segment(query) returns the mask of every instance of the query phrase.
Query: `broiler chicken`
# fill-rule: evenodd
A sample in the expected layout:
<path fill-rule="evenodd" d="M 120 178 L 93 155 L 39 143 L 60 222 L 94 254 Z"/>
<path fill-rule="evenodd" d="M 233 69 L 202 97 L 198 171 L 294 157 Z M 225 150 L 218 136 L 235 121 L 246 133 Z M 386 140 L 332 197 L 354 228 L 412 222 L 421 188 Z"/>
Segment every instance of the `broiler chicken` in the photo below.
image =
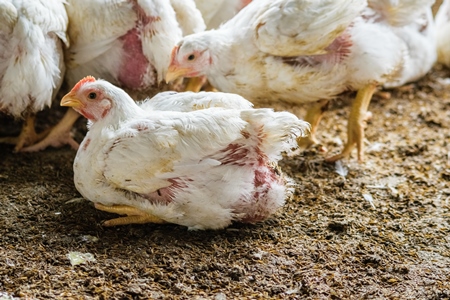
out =
<path fill-rule="evenodd" d="M 68 68 L 66 78 L 70 87 L 85 76 L 92 75 L 107 80 L 123 88 L 139 97 L 144 98 L 159 91 L 163 88 L 160 84 L 166 73 L 170 58 L 170 52 L 174 45 L 181 39 L 183 35 L 205 30 L 205 25 L 200 12 L 196 8 L 193 0 L 99 0 L 95 1 L 85 0 L 69 0 L 67 7 L 69 22 L 68 34 L 71 40 L 71 45 L 67 55 L 67 64 Z M 79 115 L 70 109 L 62 120 L 53 130 L 47 138 L 29 150 L 39 150 L 51 145 L 56 147 L 68 143 L 75 143 L 70 135 L 70 130 Z"/>
<path fill-rule="evenodd" d="M 46 132 L 37 134 L 35 130 L 35 124 L 36 113 L 51 105 L 52 100 L 61 86 L 65 70 L 63 52 L 63 44 L 68 45 L 66 34 L 68 20 L 64 5 L 64 1 L 60 0 L 0 0 L 0 112 L 10 115 L 18 119 L 23 118 L 24 122 L 20 135 L 16 137 L 6 137 L 0 138 L 0 143 L 8 143 L 15 144 L 15 151 L 26 150 L 24 147 L 32 145 L 44 137 Z"/>
<path fill-rule="evenodd" d="M 304 146 L 316 143 L 315 131 L 328 101 L 346 90 L 359 91 L 353 103 L 348 122 L 347 141 L 341 153 L 328 159 L 333 162 L 347 156 L 357 147 L 359 161 L 363 161 L 364 126 L 368 115 L 368 106 L 377 86 L 383 85 L 393 87 L 419 78 L 431 68 L 435 60 L 435 43 L 434 26 L 430 8 L 434 0 L 415 0 L 403 1 L 375 0 L 367 2 L 360 0 L 327 0 L 317 1 L 295 0 L 262 0 L 251 2 L 232 19 L 217 29 L 185 36 L 172 51 L 171 62 L 166 80 L 170 81 L 181 76 L 186 77 L 205 76 L 217 90 L 239 94 L 253 102 L 284 101 L 294 103 L 311 103 L 305 118 L 311 125 L 311 136 L 299 142 Z"/>
<path fill-rule="evenodd" d="M 437 39 L 437 48 L 438 62 L 447 66 L 450 67 L 450 0 L 444 0 L 438 10 L 436 17 Z"/>
<path fill-rule="evenodd" d="M 177 99 L 172 101 L 178 111 L 156 110 L 163 102 L 156 99 L 149 101 L 145 110 L 133 101 L 125 91 L 105 81 L 86 76 L 61 101 L 61 105 L 71 107 L 89 119 L 89 130 L 78 151 L 74 163 L 74 180 L 77 189 L 85 198 L 95 203 L 96 209 L 128 215 L 104 222 L 106 226 L 139 223 L 175 223 L 194 229 L 219 229 L 227 226 L 234 221 L 253 223 L 267 218 L 282 206 L 291 189 L 287 178 L 281 174 L 277 166 L 282 151 L 289 151 L 296 143 L 296 137 L 303 136 L 308 129 L 308 124 L 287 112 L 275 112 L 269 109 L 250 109 L 250 103 L 240 97 L 244 109 L 217 107 L 188 111 L 194 102 L 206 104 L 215 102 L 215 93 L 204 94 L 198 98 L 189 93 L 184 104 L 184 93 L 172 95 Z M 229 95 L 233 102 L 239 103 L 239 98 Z M 171 94 L 167 93 L 159 99 L 170 98 Z M 222 99 L 228 98 L 227 94 L 218 94 Z M 210 97 L 212 101 L 205 101 L 206 97 Z M 226 102 L 220 99 L 215 103 Z"/>

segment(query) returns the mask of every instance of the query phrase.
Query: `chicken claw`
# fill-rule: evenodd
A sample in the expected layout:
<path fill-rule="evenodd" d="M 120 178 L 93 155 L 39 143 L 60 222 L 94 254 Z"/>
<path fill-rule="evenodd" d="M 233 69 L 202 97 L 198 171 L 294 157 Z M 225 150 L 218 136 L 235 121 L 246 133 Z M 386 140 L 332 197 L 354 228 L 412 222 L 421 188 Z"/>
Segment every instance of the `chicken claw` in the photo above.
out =
<path fill-rule="evenodd" d="M 12 144 L 15 145 L 14 152 L 18 152 L 22 151 L 23 147 L 27 145 L 31 145 L 40 140 L 44 138 L 49 132 L 49 130 L 46 130 L 38 134 L 36 133 L 35 128 L 35 124 L 36 114 L 29 114 L 25 119 L 21 132 L 18 137 L 4 137 L 0 138 L 0 143 Z"/>
<path fill-rule="evenodd" d="M 367 110 L 372 97 L 376 89 L 376 84 L 370 84 L 359 90 L 352 106 L 348 121 L 347 132 L 348 139 L 341 153 L 326 159 L 325 161 L 334 162 L 348 156 L 356 145 L 357 148 L 358 162 L 364 162 L 364 131 L 367 120 L 370 115 Z"/>
<path fill-rule="evenodd" d="M 24 148 L 19 151 L 24 152 L 34 152 L 43 150 L 49 146 L 56 147 L 60 147 L 67 144 L 71 146 L 74 150 L 78 150 L 79 144 L 71 137 L 71 129 L 73 125 L 80 115 L 73 110 L 69 109 L 60 122 L 56 126 L 52 128 L 49 134 L 43 139 L 39 142 L 31 146 Z"/>
<path fill-rule="evenodd" d="M 105 221 L 103 223 L 104 226 L 108 227 L 120 225 L 137 224 L 153 223 L 160 224 L 167 223 L 167 222 L 155 216 L 148 213 L 142 211 L 137 208 L 131 206 L 121 205 L 106 206 L 99 203 L 95 203 L 95 207 L 96 209 L 112 213 L 128 215 L 125 217 L 121 217 Z"/>
<path fill-rule="evenodd" d="M 311 127 L 309 135 L 306 137 L 302 137 L 298 138 L 297 142 L 299 147 L 303 149 L 306 149 L 314 145 L 319 144 L 315 136 L 317 129 L 319 123 L 322 117 L 324 112 L 327 110 L 329 101 L 327 100 L 322 100 L 317 102 L 310 106 L 306 113 L 304 120 L 309 123 Z M 322 149 L 321 152 L 326 152 L 326 148 L 322 146 L 319 148 Z"/>

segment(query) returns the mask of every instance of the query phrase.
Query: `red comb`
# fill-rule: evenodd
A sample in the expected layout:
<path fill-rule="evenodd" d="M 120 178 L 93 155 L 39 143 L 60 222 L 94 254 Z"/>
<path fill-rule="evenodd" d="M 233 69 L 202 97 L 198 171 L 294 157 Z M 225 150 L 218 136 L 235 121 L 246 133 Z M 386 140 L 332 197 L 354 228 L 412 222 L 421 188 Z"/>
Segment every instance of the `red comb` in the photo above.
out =
<path fill-rule="evenodd" d="M 94 82 L 97 80 L 93 77 L 91 76 L 87 76 L 82 79 L 73 87 L 72 91 L 76 91 L 79 90 L 82 85 L 88 82 Z"/>

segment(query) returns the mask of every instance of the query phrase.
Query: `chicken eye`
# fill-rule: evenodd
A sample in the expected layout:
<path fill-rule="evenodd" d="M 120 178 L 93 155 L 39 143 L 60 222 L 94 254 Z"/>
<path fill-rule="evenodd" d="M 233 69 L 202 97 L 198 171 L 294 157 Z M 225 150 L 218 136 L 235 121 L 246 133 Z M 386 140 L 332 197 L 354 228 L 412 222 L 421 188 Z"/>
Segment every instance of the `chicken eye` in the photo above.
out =
<path fill-rule="evenodd" d="M 194 54 L 190 54 L 192 55 L 189 55 L 187 59 L 190 61 L 194 60 L 195 59 L 195 55 Z"/>
<path fill-rule="evenodd" d="M 92 92 L 88 94 L 88 98 L 93 100 L 96 99 L 97 95 L 96 93 Z"/>

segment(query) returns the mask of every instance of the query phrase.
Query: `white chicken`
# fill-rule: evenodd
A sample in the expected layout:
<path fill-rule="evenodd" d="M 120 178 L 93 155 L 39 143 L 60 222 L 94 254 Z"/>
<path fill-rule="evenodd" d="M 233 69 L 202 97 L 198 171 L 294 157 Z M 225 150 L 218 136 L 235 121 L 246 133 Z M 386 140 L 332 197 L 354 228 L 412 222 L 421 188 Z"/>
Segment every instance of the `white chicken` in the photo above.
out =
<path fill-rule="evenodd" d="M 195 6 L 193 0 L 92 0 L 68 0 L 67 11 L 69 18 L 69 25 L 68 32 L 72 43 L 67 56 L 67 64 L 68 68 L 66 78 L 70 87 L 85 76 L 92 75 L 107 80 L 133 93 L 147 96 L 161 90 L 160 82 L 164 79 L 170 59 L 170 52 L 174 45 L 181 39 L 183 34 L 189 34 L 205 30 L 205 25 L 200 12 Z M 30 150 L 40 150 L 50 145 L 57 147 L 63 144 L 77 145 L 70 135 L 70 130 L 79 115 L 72 110 L 68 110 L 61 122 L 57 125 L 47 138 Z"/>
<path fill-rule="evenodd" d="M 439 8 L 438 12 L 436 16 L 437 40 L 437 48 L 438 62 L 450 67 L 450 0 L 444 0 Z"/>
<path fill-rule="evenodd" d="M 68 47 L 68 41 L 66 34 L 68 20 L 63 0 L 0 0 L 0 111 L 18 119 L 23 117 L 24 121 L 20 135 L 16 137 L 6 137 L 0 138 L 0 142 L 15 144 L 15 151 L 20 151 L 40 140 L 46 133 L 37 134 L 35 130 L 35 123 L 36 113 L 51 105 L 53 99 L 62 84 L 65 69 L 63 51 L 63 44 Z"/>
<path fill-rule="evenodd" d="M 149 222 L 160 223 L 167 222 L 183 225 L 193 229 L 219 229 L 228 226 L 232 221 L 253 222 L 264 220 L 281 207 L 290 191 L 287 180 L 276 167 L 282 151 L 288 151 L 296 145 L 295 137 L 303 136 L 308 129 L 308 124 L 287 112 L 275 112 L 269 109 L 247 109 L 251 104 L 242 98 L 241 109 L 211 108 L 182 112 L 194 102 L 189 93 L 187 103 L 183 103 L 184 94 L 175 94 L 176 100 L 172 101 L 181 111 L 156 111 L 147 106 L 146 111 L 139 106 L 121 89 L 105 81 L 86 76 L 61 101 L 61 105 L 71 107 L 90 120 L 89 130 L 78 151 L 74 163 L 74 179 L 77 190 L 86 198 L 95 203 L 96 209 L 128 215 L 104 222 L 106 226 Z M 214 102 L 215 92 L 202 95 Z M 230 95 L 236 103 L 240 99 Z M 219 97 L 226 98 L 227 94 L 219 94 Z M 157 98 L 153 105 L 159 107 Z M 162 98 L 171 97 L 167 92 Z M 202 103 L 209 103 L 204 100 L 198 100 Z"/>
<path fill-rule="evenodd" d="M 262 0 L 251 2 L 232 19 L 216 30 L 211 30 L 184 37 L 172 51 L 172 58 L 166 80 L 170 81 L 178 77 L 206 76 L 213 86 L 224 92 L 238 93 L 253 102 L 287 101 L 293 103 L 313 103 L 304 119 L 311 124 L 311 135 L 300 143 L 306 146 L 316 143 L 315 132 L 328 100 L 349 89 L 358 91 L 348 121 L 347 141 L 341 153 L 328 159 L 333 162 L 349 155 L 356 145 L 358 152 L 358 160 L 363 161 L 364 126 L 368 114 L 367 110 L 373 93 L 378 85 L 398 86 L 421 77 L 431 68 L 436 58 L 434 26 L 430 8 L 434 0 L 415 0 L 403 1 L 375 0 L 367 2 L 362 0 L 325 0 L 317 1 L 295 0 Z"/>

